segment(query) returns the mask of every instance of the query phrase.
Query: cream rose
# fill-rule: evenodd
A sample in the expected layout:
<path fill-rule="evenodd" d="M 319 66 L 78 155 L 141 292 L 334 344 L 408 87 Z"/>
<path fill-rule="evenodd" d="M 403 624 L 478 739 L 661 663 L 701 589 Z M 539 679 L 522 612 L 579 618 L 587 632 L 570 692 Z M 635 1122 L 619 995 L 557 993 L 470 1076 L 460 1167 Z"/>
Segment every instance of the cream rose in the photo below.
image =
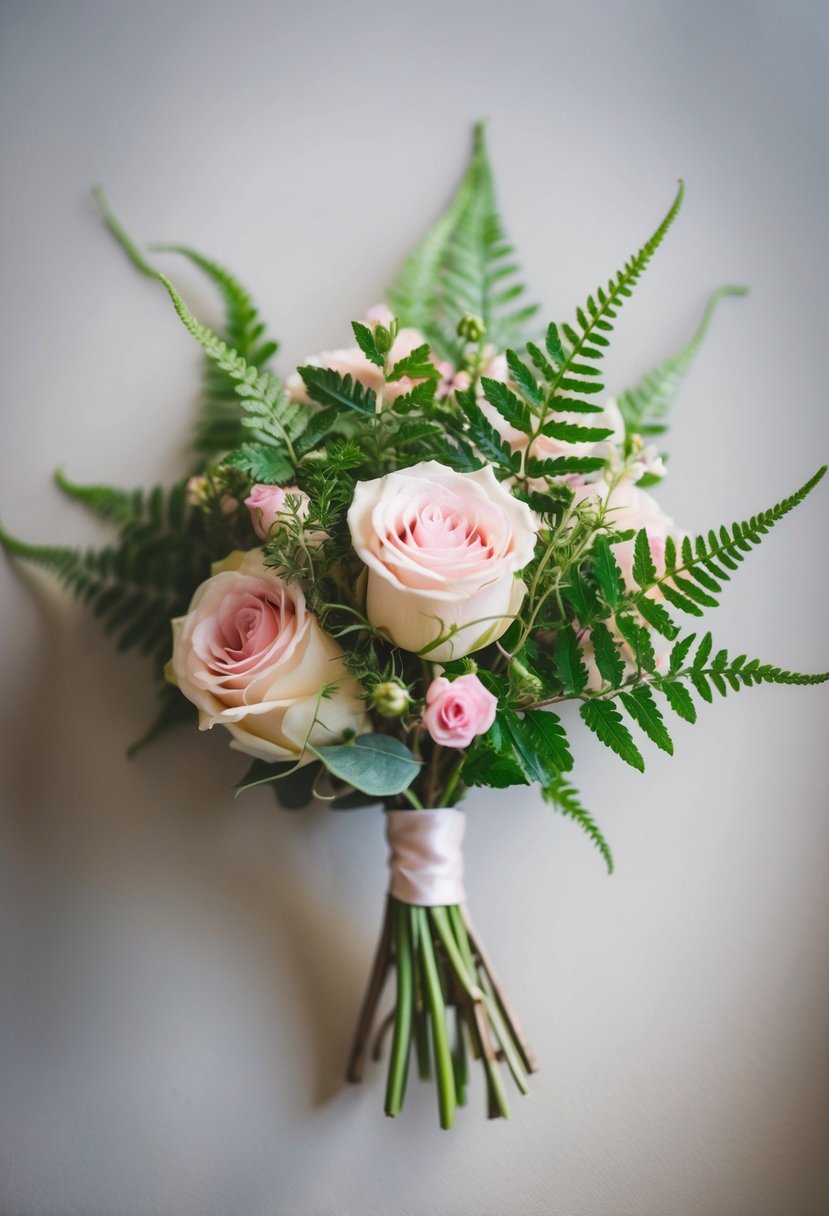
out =
<path fill-rule="evenodd" d="M 515 576 L 533 557 L 537 525 L 530 510 L 497 481 L 490 466 L 471 473 L 458 473 L 432 460 L 358 485 L 347 517 L 354 548 L 368 569 L 365 612 L 373 625 L 384 629 L 399 647 L 417 653 L 454 629 L 453 635 L 428 652 L 429 659 L 442 662 L 477 650 L 501 636 L 519 609 L 527 588 Z"/>
<path fill-rule="evenodd" d="M 357 682 L 346 671 L 340 646 L 324 632 L 307 608 L 302 590 L 294 583 L 286 583 L 265 566 L 259 549 L 247 553 L 235 552 L 214 567 L 214 574 L 197 588 L 187 614 L 173 622 L 173 655 L 168 673 L 184 695 L 198 707 L 200 730 L 223 724 L 234 737 L 230 746 L 269 762 L 311 760 L 311 753 L 301 754 L 306 741 L 319 745 L 341 741 L 345 732 L 359 732 L 365 724 L 365 712 Z M 320 698 L 321 688 L 336 683 L 332 696 Z"/>
<path fill-rule="evenodd" d="M 628 480 L 622 480 L 611 492 L 606 480 L 598 481 L 574 487 L 575 502 L 593 498 L 607 506 L 606 518 L 616 530 L 621 531 L 645 529 L 648 537 L 651 554 L 657 568 L 660 572 L 664 570 L 665 542 L 669 536 L 680 537 L 673 519 L 666 514 L 653 496 Z M 627 586 L 633 589 L 636 585 L 633 576 L 634 546 L 635 539 L 614 544 L 613 551 Z"/>

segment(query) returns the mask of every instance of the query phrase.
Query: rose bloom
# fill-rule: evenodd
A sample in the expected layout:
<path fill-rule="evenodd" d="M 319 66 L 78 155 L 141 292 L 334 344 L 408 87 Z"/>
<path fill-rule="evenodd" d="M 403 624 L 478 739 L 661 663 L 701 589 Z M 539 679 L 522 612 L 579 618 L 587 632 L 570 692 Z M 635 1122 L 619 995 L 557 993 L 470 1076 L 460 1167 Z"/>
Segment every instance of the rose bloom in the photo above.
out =
<path fill-rule="evenodd" d="M 666 514 L 653 496 L 628 480 L 623 480 L 610 492 L 607 482 L 601 479 L 596 482 L 573 486 L 576 502 L 595 499 L 608 505 L 607 519 L 615 529 L 621 531 L 646 529 L 653 561 L 660 573 L 664 570 L 665 542 L 669 536 L 680 537 L 673 519 Z M 614 544 L 612 550 L 627 586 L 632 589 L 636 586 L 633 576 L 634 547 L 635 539 Z"/>
<path fill-rule="evenodd" d="M 296 486 L 283 487 L 263 484 L 254 484 L 250 494 L 244 501 L 244 505 L 248 508 L 255 533 L 262 540 L 267 539 L 271 532 L 282 520 L 294 518 L 294 511 L 285 503 L 289 496 L 299 501 L 295 512 L 301 520 L 307 515 L 309 500 L 307 495 Z"/>
<path fill-rule="evenodd" d="M 358 483 L 347 519 L 355 551 L 368 568 L 365 611 L 372 624 L 385 630 L 393 641 L 404 650 L 419 652 L 456 626 L 459 631 L 427 652 L 430 660 L 443 661 L 470 653 L 497 639 L 508 627 L 522 602 L 527 589 L 515 575 L 533 558 L 537 525 L 528 507 L 516 499 L 496 479 L 491 466 L 471 473 L 458 473 L 432 460 L 371 481 Z"/>
<path fill-rule="evenodd" d="M 367 388 L 379 392 L 383 385 L 383 370 L 366 358 L 359 346 L 355 346 L 321 353 L 306 359 L 306 364 L 332 369 L 344 376 L 349 375 Z M 403 328 L 399 332 L 389 354 L 389 369 L 426 341 L 422 334 L 414 328 Z M 308 404 L 310 400 L 300 374 L 296 372 L 287 377 L 286 384 L 292 401 Z M 390 401 L 409 392 L 416 381 L 404 376 L 401 380 L 388 383 L 385 389 L 385 400 Z M 365 319 L 366 324 L 381 323 L 386 325 L 393 319 L 386 306 L 380 305 L 370 309 Z"/>
<path fill-rule="evenodd" d="M 495 719 L 497 698 L 487 690 L 475 674 L 466 674 L 451 682 L 442 676 L 433 680 L 426 693 L 426 708 L 423 715 L 423 722 L 431 738 L 439 745 L 455 748 L 466 748 L 476 736 L 483 734 L 491 727 Z"/>
<path fill-rule="evenodd" d="M 245 553 L 237 551 L 213 568 L 214 574 L 197 588 L 187 614 L 173 622 L 173 655 L 168 670 L 169 677 L 198 708 L 200 730 L 223 724 L 234 737 L 230 746 L 269 762 L 299 761 L 305 741 L 319 746 L 340 741 L 345 732 L 359 732 L 364 727 L 365 714 L 359 686 L 344 667 L 342 649 L 321 627 L 307 608 L 302 590 L 295 583 L 286 583 L 265 566 L 260 549 Z M 331 697 L 319 698 L 322 686 L 337 683 Z M 300 762 L 307 763 L 314 757 L 306 752 Z"/>

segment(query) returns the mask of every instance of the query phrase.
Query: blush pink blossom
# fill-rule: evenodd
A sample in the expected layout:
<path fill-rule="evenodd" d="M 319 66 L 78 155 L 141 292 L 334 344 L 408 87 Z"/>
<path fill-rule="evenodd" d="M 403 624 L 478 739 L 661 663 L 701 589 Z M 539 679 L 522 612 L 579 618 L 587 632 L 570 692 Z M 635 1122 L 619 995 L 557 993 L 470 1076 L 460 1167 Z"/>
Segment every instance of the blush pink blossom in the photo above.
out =
<path fill-rule="evenodd" d="M 427 707 L 423 716 L 423 722 L 430 736 L 437 744 L 452 748 L 466 748 L 476 736 L 484 734 L 494 723 L 498 699 L 487 690 L 475 674 L 466 674 L 451 682 L 443 676 L 433 679 L 426 694 Z"/>
<path fill-rule="evenodd" d="M 244 502 L 250 513 L 252 525 L 259 539 L 265 540 L 279 523 L 287 518 L 291 518 L 296 510 L 300 518 L 307 514 L 308 504 L 308 496 L 295 486 L 284 487 L 262 484 L 255 484 Z M 289 496 L 298 501 L 298 505 L 293 509 L 286 503 Z"/>
<path fill-rule="evenodd" d="M 265 566 L 262 551 L 234 552 L 197 588 L 186 615 L 173 621 L 173 655 L 166 675 L 199 710 L 200 730 L 222 725 L 233 735 L 231 746 L 268 762 L 309 763 L 313 758 L 306 746 L 340 741 L 346 732 L 357 733 L 365 723 L 365 708 L 358 684 L 345 667 L 341 646 L 323 630 L 306 605 L 304 594 L 297 583 L 286 583 Z M 331 694 L 321 697 L 323 687 Z"/>
<path fill-rule="evenodd" d="M 505 633 L 522 602 L 527 588 L 515 575 L 531 561 L 535 547 L 537 525 L 528 507 L 497 481 L 491 466 L 469 473 L 459 473 L 434 461 L 426 461 L 367 482 L 358 482 L 347 518 L 355 552 L 369 569 L 366 584 L 366 615 L 372 624 L 385 630 L 398 647 L 414 652 L 428 650 L 429 660 L 440 662 L 479 650 Z"/>

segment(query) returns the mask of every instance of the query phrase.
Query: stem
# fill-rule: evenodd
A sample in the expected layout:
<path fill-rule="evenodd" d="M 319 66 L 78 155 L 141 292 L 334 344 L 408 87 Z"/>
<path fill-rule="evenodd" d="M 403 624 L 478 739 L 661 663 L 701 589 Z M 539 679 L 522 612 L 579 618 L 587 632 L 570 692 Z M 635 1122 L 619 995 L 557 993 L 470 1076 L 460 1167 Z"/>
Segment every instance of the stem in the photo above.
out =
<path fill-rule="evenodd" d="M 385 1114 L 394 1118 L 402 1108 L 405 1092 L 411 1043 L 411 1032 L 413 999 L 413 980 L 411 942 L 407 908 L 398 901 L 390 899 L 394 924 L 397 955 L 396 959 L 397 975 L 397 998 L 394 1031 L 386 1095 Z"/>
<path fill-rule="evenodd" d="M 437 1079 L 440 1122 L 442 1128 L 449 1129 L 453 1126 L 456 1107 L 456 1097 L 452 1059 L 448 1041 L 445 1006 L 430 931 L 426 908 L 412 907 L 412 915 L 418 926 L 419 945 L 431 1016 L 434 1053 Z"/>
<path fill-rule="evenodd" d="M 353 1083 L 360 1083 L 362 1076 L 367 1045 L 372 1023 L 391 963 L 392 921 L 391 901 L 387 899 L 383 923 L 366 993 L 360 1012 L 346 1071 L 346 1079 Z"/>

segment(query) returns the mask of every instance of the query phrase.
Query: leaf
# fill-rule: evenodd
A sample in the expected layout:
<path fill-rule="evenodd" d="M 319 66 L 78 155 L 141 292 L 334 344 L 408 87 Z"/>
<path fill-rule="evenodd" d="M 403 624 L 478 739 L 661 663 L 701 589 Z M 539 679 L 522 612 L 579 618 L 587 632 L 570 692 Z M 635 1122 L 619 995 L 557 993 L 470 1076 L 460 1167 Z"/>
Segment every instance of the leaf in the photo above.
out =
<path fill-rule="evenodd" d="M 725 285 L 716 290 L 709 299 L 696 332 L 685 347 L 650 371 L 634 388 L 621 393 L 617 400 L 628 434 L 637 433 L 646 436 L 660 435 L 667 430 L 666 418 L 685 377 L 702 345 L 719 301 L 730 296 L 745 296 L 748 289 L 740 286 Z"/>
<path fill-rule="evenodd" d="M 583 703 L 580 709 L 581 716 L 585 723 L 597 736 L 600 740 L 626 762 L 639 771 L 644 771 L 644 760 L 618 711 L 610 700 L 591 699 Z"/>
<path fill-rule="evenodd" d="M 555 643 L 554 660 L 556 668 L 566 693 L 579 695 L 587 685 L 588 674 L 582 658 L 580 646 L 573 628 L 569 625 L 561 628 L 558 632 Z"/>
<path fill-rule="evenodd" d="M 574 820 L 586 833 L 603 858 L 609 874 L 613 874 L 614 864 L 612 854 L 607 841 L 592 816 L 583 806 L 575 787 L 563 778 L 556 778 L 542 789 L 543 798 L 559 813 Z"/>
<path fill-rule="evenodd" d="M 608 607 L 613 608 L 619 603 L 624 586 L 621 573 L 610 545 L 606 537 L 602 536 L 597 541 L 593 550 L 595 564 L 594 569 L 595 576 Z"/>
<path fill-rule="evenodd" d="M 431 360 L 430 355 L 430 348 L 428 344 L 423 344 L 398 361 L 387 374 L 386 379 L 390 381 L 397 381 L 405 377 L 416 379 L 439 379 L 441 374 L 439 370 Z"/>
<path fill-rule="evenodd" d="M 387 294 L 389 302 L 402 324 L 419 329 L 441 355 L 458 362 L 464 346 L 456 331 L 458 321 L 467 314 L 481 317 L 486 325 L 486 340 L 500 351 L 523 341 L 523 327 L 538 309 L 523 304 L 520 299 L 524 292 L 496 205 L 494 183 L 486 148 L 484 124 L 476 124 L 473 149 L 467 171 L 447 210 L 414 250 Z"/>
<path fill-rule="evenodd" d="M 512 427 L 526 435 L 531 434 L 534 424 L 530 409 L 517 395 L 510 390 L 506 383 L 486 377 L 482 377 L 480 382 L 485 398 Z"/>
<path fill-rule="evenodd" d="M 359 736 L 349 743 L 308 748 L 333 775 L 365 793 L 381 797 L 399 794 L 409 787 L 420 771 L 420 765 L 406 745 L 391 736 L 373 733 Z"/>
<path fill-rule="evenodd" d="M 373 390 L 365 387 L 349 374 L 343 375 L 333 369 L 308 365 L 297 369 L 304 382 L 308 395 L 322 406 L 337 406 L 352 410 L 362 415 L 374 416 L 376 408 L 376 396 Z"/>
<path fill-rule="evenodd" d="M 286 453 L 278 447 L 262 444 L 245 444 L 230 453 L 223 459 L 223 464 L 232 465 L 248 473 L 255 482 L 278 485 L 290 481 L 295 470 Z"/>
<path fill-rule="evenodd" d="M 689 691 L 680 681 L 667 681 L 658 686 L 666 697 L 670 706 L 679 717 L 692 724 L 696 722 L 697 718 L 696 709 Z"/>
<path fill-rule="evenodd" d="M 590 632 L 596 665 L 601 676 L 612 688 L 618 688 L 624 679 L 625 665 L 619 652 L 617 644 L 610 630 L 600 622 L 595 622 L 591 627 Z"/>
<path fill-rule="evenodd" d="M 651 553 L 649 536 L 643 527 L 637 533 L 634 544 L 633 578 L 641 588 L 649 587 L 657 577 L 657 571 Z"/>
<path fill-rule="evenodd" d="M 673 756 L 673 743 L 651 691 L 647 686 L 641 686 L 621 695 L 622 702 L 628 712 L 656 746 Z"/>
<path fill-rule="evenodd" d="M 279 345 L 266 336 L 266 326 L 249 292 L 227 269 L 187 245 L 153 245 L 159 251 L 177 253 L 183 256 L 204 273 L 219 290 L 225 305 L 224 324 L 220 336 L 230 348 L 238 353 L 249 367 L 264 371 Z M 242 427 L 242 408 L 233 378 L 207 358 L 201 414 L 197 424 L 194 445 L 197 451 L 208 457 L 219 455 L 239 445 L 245 436 Z"/>
<path fill-rule="evenodd" d="M 543 758 L 545 766 L 548 770 L 553 769 L 558 772 L 567 772 L 573 768 L 573 759 L 564 729 L 558 716 L 548 710 L 525 710 L 519 719 L 523 725 L 523 739 L 531 744 L 537 757 Z"/>
<path fill-rule="evenodd" d="M 362 322 L 352 321 L 351 325 L 359 348 L 368 360 L 375 365 L 382 368 L 385 363 L 384 357 L 377 349 L 373 331 Z"/>

